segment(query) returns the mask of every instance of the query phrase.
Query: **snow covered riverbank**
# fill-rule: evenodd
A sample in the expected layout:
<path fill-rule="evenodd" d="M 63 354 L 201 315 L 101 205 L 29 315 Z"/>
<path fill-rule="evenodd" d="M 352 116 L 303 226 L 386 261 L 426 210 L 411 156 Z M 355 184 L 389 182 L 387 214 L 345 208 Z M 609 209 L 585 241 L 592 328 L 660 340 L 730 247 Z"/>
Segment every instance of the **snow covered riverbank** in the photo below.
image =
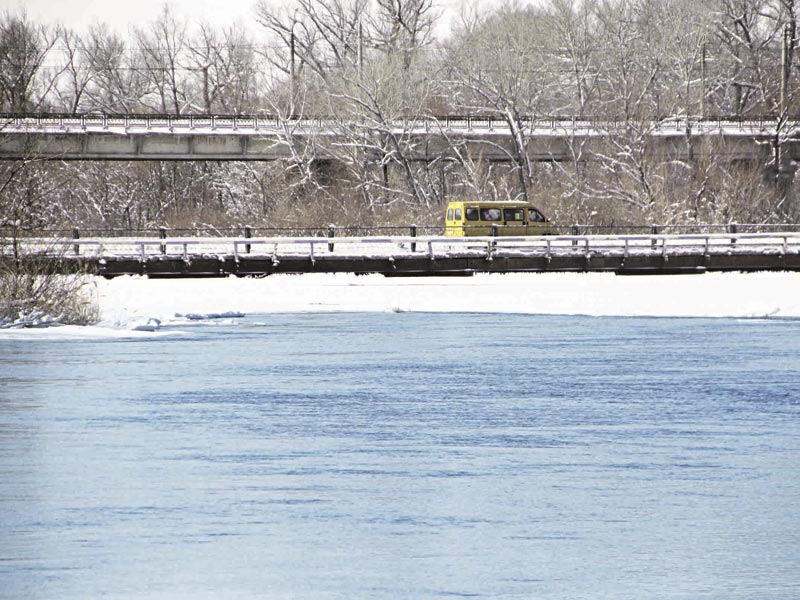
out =
<path fill-rule="evenodd" d="M 302 312 L 315 311 L 374 311 L 491 312 L 564 315 L 621 316 L 737 317 L 750 318 L 773 317 L 800 317 L 800 273 L 765 273 L 726 273 L 687 275 L 625 277 L 602 273 L 586 274 L 557 273 L 539 274 L 476 275 L 472 277 L 387 278 L 379 275 L 278 275 L 260 279 L 243 278 L 164 280 L 150 280 L 140 277 L 122 277 L 110 280 L 97 279 L 95 283 L 103 324 L 112 325 L 144 319 L 171 320 L 178 314 Z"/>

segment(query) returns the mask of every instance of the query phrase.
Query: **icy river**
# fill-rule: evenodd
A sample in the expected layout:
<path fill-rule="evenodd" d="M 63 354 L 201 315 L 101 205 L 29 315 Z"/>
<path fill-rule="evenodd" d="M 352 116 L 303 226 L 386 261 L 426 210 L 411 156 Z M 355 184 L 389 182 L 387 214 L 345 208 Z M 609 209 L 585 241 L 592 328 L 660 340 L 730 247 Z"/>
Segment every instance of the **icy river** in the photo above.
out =
<path fill-rule="evenodd" d="M 237 319 L 177 321 L 154 332 L 1 334 L 0 352 L 0 599 L 180 598 L 417 599 L 434 598 L 795 600 L 800 588 L 800 319 L 574 317 L 507 314 L 377 312 L 249 315 Z"/>

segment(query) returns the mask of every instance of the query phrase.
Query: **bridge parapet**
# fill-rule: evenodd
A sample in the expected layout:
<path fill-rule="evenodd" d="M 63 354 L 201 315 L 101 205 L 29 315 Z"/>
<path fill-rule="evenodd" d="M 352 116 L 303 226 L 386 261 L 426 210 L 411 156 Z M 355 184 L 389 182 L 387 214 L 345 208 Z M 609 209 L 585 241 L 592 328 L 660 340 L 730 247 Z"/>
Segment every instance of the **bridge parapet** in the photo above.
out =
<path fill-rule="evenodd" d="M 237 115 L 107 114 L 96 113 L 76 114 L 42 113 L 38 114 L 0 114 L 0 131 L 7 133 L 27 132 L 32 133 L 50 131 L 54 129 L 69 131 L 79 128 L 85 130 L 101 130 L 120 127 L 153 131 L 181 129 L 190 131 L 231 130 L 245 134 L 264 130 L 271 131 L 295 127 L 310 131 L 347 126 L 349 122 L 325 116 Z M 800 127 L 800 117 L 778 120 L 772 117 L 688 117 L 676 116 L 653 120 L 638 121 L 619 118 L 560 116 L 521 116 L 518 122 L 521 127 L 532 132 L 540 131 L 607 134 L 635 129 L 639 131 L 668 134 L 692 131 L 700 134 L 713 131 L 738 132 L 745 134 L 774 133 L 779 130 L 794 132 Z M 395 119 L 385 124 L 399 131 L 423 130 L 429 132 L 444 130 L 508 130 L 508 122 L 501 117 L 489 115 L 445 115 Z M 363 124 L 353 120 L 354 125 Z"/>
<path fill-rule="evenodd" d="M 59 160 L 279 160 L 292 158 L 294 144 L 306 145 L 313 139 L 322 142 L 311 145 L 318 160 L 336 158 L 325 144 L 333 145 L 346 139 L 350 128 L 360 129 L 374 127 L 366 122 L 346 122 L 325 117 L 280 117 L 272 115 L 173 115 L 40 114 L 36 115 L 0 115 L 0 159 L 23 159 L 31 157 Z M 602 146 L 615 136 L 631 136 L 649 139 L 648 152 L 661 158 L 688 160 L 693 156 L 712 155 L 724 161 L 747 160 L 769 161 L 776 141 L 783 143 L 792 159 L 800 160 L 800 119 L 779 121 L 767 119 L 671 117 L 654 121 L 636 122 L 614 119 L 527 116 L 520 119 L 530 160 L 539 161 L 569 161 L 580 155 L 584 161 L 608 150 Z M 466 147 L 476 156 L 493 161 L 508 161 L 514 152 L 514 134 L 505 121 L 493 116 L 446 116 L 394 120 L 382 125 L 378 132 L 395 136 L 402 141 L 407 159 L 419 161 L 429 161 L 453 154 L 452 143 Z"/>
<path fill-rule="evenodd" d="M 139 274 L 162 277 L 187 277 L 239 275 L 260 276 L 278 273 L 343 272 L 413 275 L 471 274 L 478 272 L 507 272 L 608 271 L 618 273 L 698 273 L 710 271 L 800 270 L 800 233 L 796 232 L 664 235 L 497 237 L 454 238 L 434 236 L 400 236 L 355 238 L 297 237 L 255 238 L 115 238 L 93 239 L 33 238 L 20 241 L 23 258 L 40 261 L 49 256 L 65 273 L 84 270 L 108 277 L 129 274 Z M 0 246 L 0 259 L 13 260 L 13 255 L 7 246 Z"/>

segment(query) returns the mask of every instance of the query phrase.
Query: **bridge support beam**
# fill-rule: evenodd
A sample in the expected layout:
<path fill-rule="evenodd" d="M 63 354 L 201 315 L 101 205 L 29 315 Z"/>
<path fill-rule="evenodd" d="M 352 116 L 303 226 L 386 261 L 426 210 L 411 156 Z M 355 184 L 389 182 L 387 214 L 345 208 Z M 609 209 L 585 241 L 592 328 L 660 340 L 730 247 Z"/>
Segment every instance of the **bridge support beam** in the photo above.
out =
<path fill-rule="evenodd" d="M 610 256 L 585 255 L 520 257 L 496 256 L 491 259 L 475 257 L 443 256 L 432 260 L 428 256 L 384 257 L 351 257 L 317 256 L 312 259 L 306 256 L 285 257 L 275 260 L 271 257 L 248 255 L 211 257 L 207 256 L 195 256 L 191 257 L 152 255 L 143 260 L 133 257 L 106 257 L 101 260 L 82 257 L 67 256 L 54 260 L 55 268 L 65 273 L 85 272 L 109 278 L 124 275 L 144 275 L 153 278 L 220 277 L 232 275 L 241 276 L 261 276 L 285 273 L 370 273 L 388 276 L 428 276 L 469 275 L 480 273 L 612 272 L 621 275 L 645 275 L 694 274 L 729 271 L 747 272 L 758 271 L 800 271 L 800 254 L 697 254 L 688 255 Z"/>

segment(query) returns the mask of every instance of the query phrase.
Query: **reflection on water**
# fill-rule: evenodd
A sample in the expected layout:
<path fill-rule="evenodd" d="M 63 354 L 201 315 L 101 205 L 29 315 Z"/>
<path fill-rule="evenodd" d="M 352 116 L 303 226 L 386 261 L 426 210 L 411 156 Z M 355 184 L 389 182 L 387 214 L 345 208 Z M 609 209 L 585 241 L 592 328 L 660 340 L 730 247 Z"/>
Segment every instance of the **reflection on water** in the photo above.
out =
<path fill-rule="evenodd" d="M 796 352 L 800 322 L 676 319 L 407 314 L 262 315 L 229 322 L 184 325 L 167 336 L 0 336 L 0 598 L 409 598 L 648 598 L 791 599 L 800 597 L 800 471 L 800 358 Z"/>

